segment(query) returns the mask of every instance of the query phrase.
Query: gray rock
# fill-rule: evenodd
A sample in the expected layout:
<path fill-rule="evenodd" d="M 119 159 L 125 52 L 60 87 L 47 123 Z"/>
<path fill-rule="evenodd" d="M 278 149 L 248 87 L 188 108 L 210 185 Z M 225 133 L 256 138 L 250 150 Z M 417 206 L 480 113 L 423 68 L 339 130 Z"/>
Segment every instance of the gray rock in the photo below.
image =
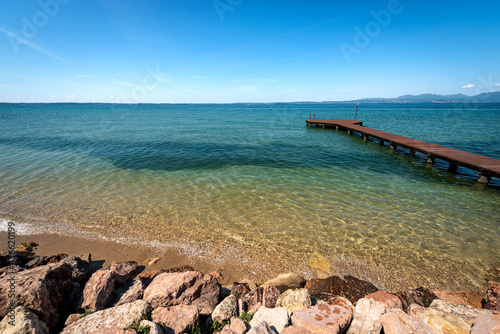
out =
<path fill-rule="evenodd" d="M 99 330 L 104 330 L 105 328 L 115 326 L 119 328 L 128 328 L 135 323 L 141 321 L 142 317 L 147 315 L 151 308 L 149 303 L 139 299 L 138 301 L 103 310 L 101 310 L 85 316 L 72 324 L 64 328 L 61 334 L 88 334 L 97 332 Z"/>
<path fill-rule="evenodd" d="M 78 257 L 74 256 L 70 256 L 65 258 L 60 262 L 65 263 L 70 265 L 72 269 L 72 281 L 82 284 L 90 277 L 90 264 Z"/>
<path fill-rule="evenodd" d="M 265 322 L 268 324 L 271 329 L 279 333 L 290 323 L 290 318 L 288 310 L 284 307 L 280 307 L 272 308 L 261 307 L 257 312 L 252 319 L 249 324 L 251 328 L 258 326 L 260 323 Z"/>
<path fill-rule="evenodd" d="M 279 296 L 276 303 L 276 307 L 283 307 L 287 308 L 289 312 L 293 312 L 305 307 L 311 306 L 311 299 L 308 290 L 303 288 L 294 290 L 290 289 L 285 291 L 284 293 Z"/>
<path fill-rule="evenodd" d="M 36 314 L 35 314 L 22 306 L 19 306 L 15 308 L 13 317 L 6 316 L 0 323 L 0 333 L 5 334 L 49 334 L 49 330 L 46 324 L 41 321 Z"/>
<path fill-rule="evenodd" d="M 29 309 L 34 313 L 51 329 L 57 324 L 63 303 L 71 288 L 71 268 L 68 264 L 62 263 L 54 263 L 20 272 L 15 275 L 16 301 L 18 306 L 23 306 Z M 4 317 L 9 311 L 10 298 L 8 297 L 12 275 L 7 275 L 0 278 L 0 317 Z"/>
<path fill-rule="evenodd" d="M 233 295 L 229 295 L 216 307 L 211 316 L 213 322 L 222 323 L 225 321 L 229 320 L 233 317 L 238 315 L 238 302 L 237 298 Z"/>
<path fill-rule="evenodd" d="M 149 334 L 162 334 L 164 333 L 160 325 L 154 322 L 146 320 L 142 320 L 140 324 L 139 323 L 139 328 L 143 328 L 144 327 L 149 326 L 150 328 Z"/>
<path fill-rule="evenodd" d="M 380 322 L 382 316 L 387 312 L 386 308 L 383 304 L 367 298 L 363 298 L 358 300 L 355 310 L 353 320 L 346 334 L 377 334 L 381 332 L 382 326 Z"/>
<path fill-rule="evenodd" d="M 247 333 L 250 334 L 277 334 L 277 332 L 272 329 L 271 328 L 266 322 L 262 322 L 257 325 L 251 328 Z"/>

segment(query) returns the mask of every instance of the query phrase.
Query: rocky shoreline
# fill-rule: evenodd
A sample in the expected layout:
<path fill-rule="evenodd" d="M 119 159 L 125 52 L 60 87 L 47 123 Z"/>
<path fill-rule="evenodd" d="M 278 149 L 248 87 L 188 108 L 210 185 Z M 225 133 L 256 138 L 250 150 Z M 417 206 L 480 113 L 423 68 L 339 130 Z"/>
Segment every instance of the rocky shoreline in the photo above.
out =
<path fill-rule="evenodd" d="M 40 256 L 35 254 L 36 244 L 21 244 L 15 251 L 0 253 L 0 333 L 12 334 L 18 333 L 216 333 L 233 334 L 280 333 L 288 334 L 299 333 L 475 333 L 500 333 L 500 283 L 491 282 L 484 295 L 469 291 L 431 290 L 422 286 L 413 290 L 394 292 L 381 291 L 372 283 L 350 276 L 339 277 L 326 275 L 308 280 L 294 273 L 283 274 L 265 282 L 253 282 L 247 279 L 227 285 L 220 270 L 204 274 L 189 266 L 160 269 L 150 269 L 156 258 L 145 259 L 144 263 L 128 262 L 114 262 L 109 266 L 91 271 L 92 256 L 88 253 L 77 256 L 58 255 Z"/>

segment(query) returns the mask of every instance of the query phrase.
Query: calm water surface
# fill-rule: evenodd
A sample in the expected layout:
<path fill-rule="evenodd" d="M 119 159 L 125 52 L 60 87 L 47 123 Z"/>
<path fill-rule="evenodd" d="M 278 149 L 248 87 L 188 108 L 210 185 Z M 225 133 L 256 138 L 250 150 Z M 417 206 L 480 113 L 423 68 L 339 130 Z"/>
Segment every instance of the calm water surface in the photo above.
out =
<path fill-rule="evenodd" d="M 475 172 L 460 167 L 457 175 L 446 173 L 447 164 L 439 161 L 434 169 L 425 168 L 424 157 L 409 158 L 404 150 L 394 154 L 374 143 L 363 143 L 362 139 L 340 132 L 306 127 L 305 120 L 312 113 L 319 119 L 353 119 L 355 106 L 346 104 L 220 105 L 163 105 L 27 104 L 23 105 L 0 105 L 0 218 L 13 219 L 35 231 L 70 233 L 86 232 L 113 238 L 127 238 L 134 242 L 180 246 L 216 257 L 238 257 L 248 251 L 246 261 L 257 261 L 258 254 L 265 254 L 284 266 L 291 264 L 301 271 L 313 270 L 317 259 L 329 261 L 332 273 L 353 274 L 376 281 L 382 277 L 401 285 L 421 284 L 473 289 L 482 287 L 494 268 L 500 266 L 500 181 L 495 179 L 486 191 L 474 189 Z M 357 116 L 365 126 L 500 159 L 500 105 L 366 104 L 361 106 Z M 213 249 L 233 249 L 235 253 L 219 252 Z M 282 270 L 278 265 L 266 271 Z M 344 268 L 338 263 L 351 264 Z"/>

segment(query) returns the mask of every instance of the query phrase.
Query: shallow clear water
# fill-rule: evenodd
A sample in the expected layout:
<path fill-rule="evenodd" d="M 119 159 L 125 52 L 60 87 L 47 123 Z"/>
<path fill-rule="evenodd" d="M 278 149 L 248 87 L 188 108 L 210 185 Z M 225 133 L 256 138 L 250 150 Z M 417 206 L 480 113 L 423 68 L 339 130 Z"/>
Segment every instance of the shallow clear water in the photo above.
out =
<path fill-rule="evenodd" d="M 251 248 L 286 262 L 307 263 L 311 256 L 322 256 L 335 265 L 337 259 L 348 259 L 382 268 L 397 280 L 410 275 L 417 283 L 462 288 L 478 288 L 490 277 L 488 269 L 500 265 L 500 181 L 496 178 L 484 192 L 473 187 L 477 173 L 463 168 L 455 176 L 446 172 L 447 164 L 439 161 L 434 169 L 426 168 L 423 157 L 409 158 L 403 150 L 394 154 L 374 143 L 363 143 L 362 139 L 326 129 L 306 127 L 305 119 L 316 113 L 316 119 L 353 119 L 354 105 L 303 104 L 263 105 L 163 105 L 29 104 L 24 105 L 0 105 L 0 218 L 29 222 L 41 230 L 92 231 L 102 235 L 130 237 L 145 243 L 157 241 L 174 244 L 184 241 L 200 245 L 230 245 L 240 249 Z M 500 105 L 366 104 L 361 106 L 357 116 L 365 126 L 500 159 Z"/>

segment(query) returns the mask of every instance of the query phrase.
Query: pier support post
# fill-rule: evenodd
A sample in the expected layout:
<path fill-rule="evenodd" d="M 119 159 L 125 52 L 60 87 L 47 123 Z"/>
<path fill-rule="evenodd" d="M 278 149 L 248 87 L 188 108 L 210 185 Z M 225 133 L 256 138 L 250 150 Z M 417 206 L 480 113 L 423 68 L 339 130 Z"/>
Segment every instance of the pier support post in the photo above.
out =
<path fill-rule="evenodd" d="M 335 127 L 335 131 L 338 131 L 339 130 L 339 126 L 337 124 Z"/>
<path fill-rule="evenodd" d="M 431 169 L 433 167 L 435 162 L 435 158 L 433 156 L 429 155 L 427 155 L 427 158 L 426 167 L 430 167 Z"/>
<path fill-rule="evenodd" d="M 390 152 L 395 152 L 397 148 L 397 145 L 393 143 L 390 143 Z"/>
<path fill-rule="evenodd" d="M 456 173 L 457 171 L 458 165 L 453 163 L 450 163 L 448 168 L 448 172 L 452 173 Z"/>
<path fill-rule="evenodd" d="M 323 124 L 322 128 L 325 129 L 325 124 Z"/>
<path fill-rule="evenodd" d="M 487 187 L 487 186 L 490 181 L 491 177 L 483 172 L 479 172 L 478 176 L 478 180 L 476 181 L 475 186 L 477 188 L 483 189 Z"/>
<path fill-rule="evenodd" d="M 347 135 L 351 135 L 351 130 L 349 129 L 347 129 Z"/>
<path fill-rule="evenodd" d="M 379 141 L 379 145 L 383 146 L 384 144 L 384 140 L 380 139 Z"/>
<path fill-rule="evenodd" d="M 415 157 L 416 152 L 412 150 L 410 150 L 409 156 L 411 157 Z"/>
<path fill-rule="evenodd" d="M 368 136 L 364 134 L 363 137 L 363 141 L 366 142 L 368 141 Z"/>

